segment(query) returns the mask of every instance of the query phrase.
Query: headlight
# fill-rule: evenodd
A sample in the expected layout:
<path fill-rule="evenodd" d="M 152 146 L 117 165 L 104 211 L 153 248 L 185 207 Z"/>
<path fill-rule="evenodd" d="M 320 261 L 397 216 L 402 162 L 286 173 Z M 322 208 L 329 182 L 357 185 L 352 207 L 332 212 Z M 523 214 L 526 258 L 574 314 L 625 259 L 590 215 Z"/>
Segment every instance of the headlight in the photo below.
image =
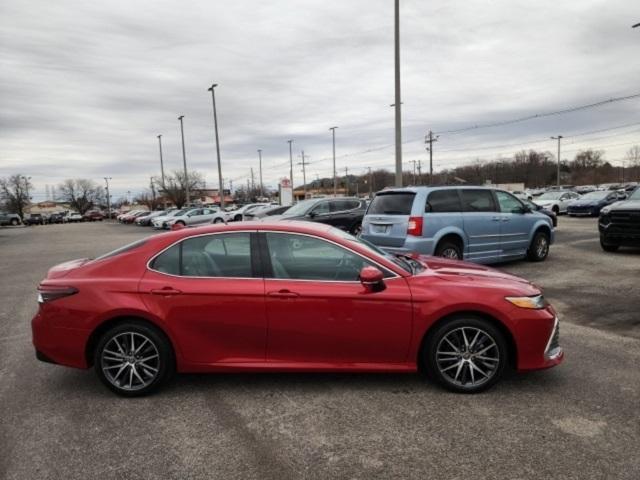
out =
<path fill-rule="evenodd" d="M 608 206 L 601 209 L 601 214 L 604 215 L 608 215 L 610 212 L 612 207 Z"/>
<path fill-rule="evenodd" d="M 545 308 L 548 304 L 542 295 L 538 295 L 529 297 L 528 296 L 522 297 L 505 297 L 505 299 L 514 305 L 521 308 L 532 309 L 540 309 Z"/>

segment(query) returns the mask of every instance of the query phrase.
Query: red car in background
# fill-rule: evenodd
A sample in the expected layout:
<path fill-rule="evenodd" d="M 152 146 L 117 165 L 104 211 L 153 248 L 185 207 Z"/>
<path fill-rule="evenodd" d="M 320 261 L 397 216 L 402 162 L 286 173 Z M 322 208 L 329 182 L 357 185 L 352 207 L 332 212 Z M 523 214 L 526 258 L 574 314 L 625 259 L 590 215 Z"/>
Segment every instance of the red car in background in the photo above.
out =
<path fill-rule="evenodd" d="M 419 370 L 452 391 L 474 393 L 495 385 L 507 367 L 522 371 L 553 367 L 561 362 L 564 354 L 558 342 L 558 317 L 536 286 L 522 279 L 476 264 L 424 256 L 393 256 L 342 231 L 323 224 L 283 221 L 233 223 L 181 229 L 141 240 L 97 258 L 76 260 L 53 267 L 39 286 L 39 310 L 32 321 L 33 341 L 38 359 L 76 368 L 94 368 L 101 381 L 114 392 L 126 396 L 144 395 L 161 386 L 176 372 L 300 371 L 415 372 Z"/>
<path fill-rule="evenodd" d="M 147 215 L 151 212 L 140 210 L 132 212 L 122 215 L 120 219 L 119 220 L 121 223 L 130 224 L 134 223 L 136 218 L 137 218 L 144 215 Z"/>
<path fill-rule="evenodd" d="M 101 221 L 105 218 L 103 214 L 101 212 L 97 211 L 87 211 L 83 216 L 83 221 Z"/>

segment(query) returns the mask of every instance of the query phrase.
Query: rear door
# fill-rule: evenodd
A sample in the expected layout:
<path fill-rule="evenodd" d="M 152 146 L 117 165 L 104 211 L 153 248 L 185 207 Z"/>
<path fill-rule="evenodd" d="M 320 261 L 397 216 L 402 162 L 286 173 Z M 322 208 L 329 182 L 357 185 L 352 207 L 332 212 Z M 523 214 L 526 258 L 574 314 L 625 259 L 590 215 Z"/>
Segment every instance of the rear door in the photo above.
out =
<path fill-rule="evenodd" d="M 377 194 L 371 203 L 364 218 L 362 228 L 362 237 L 376 245 L 390 247 L 403 247 L 406 239 L 408 224 L 416 194 L 410 191 L 384 191 Z"/>
<path fill-rule="evenodd" d="M 500 257 L 506 260 L 516 257 L 521 257 L 525 255 L 529 245 L 529 235 L 534 219 L 531 214 L 524 213 L 524 206 L 522 202 L 514 196 L 504 191 L 495 191 L 496 198 L 500 209 L 500 246 L 501 250 Z"/>
<path fill-rule="evenodd" d="M 462 201 L 464 230 L 467 236 L 465 259 L 482 263 L 490 263 L 498 260 L 500 251 L 500 223 L 501 219 L 494 199 L 493 192 L 489 189 L 483 189 L 461 188 L 460 192 Z"/>

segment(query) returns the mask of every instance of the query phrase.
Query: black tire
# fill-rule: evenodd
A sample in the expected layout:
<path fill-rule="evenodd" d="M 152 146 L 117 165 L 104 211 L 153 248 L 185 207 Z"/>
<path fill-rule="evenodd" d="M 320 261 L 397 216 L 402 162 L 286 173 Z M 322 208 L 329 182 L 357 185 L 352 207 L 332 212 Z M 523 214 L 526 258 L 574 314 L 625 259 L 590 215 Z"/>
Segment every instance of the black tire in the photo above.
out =
<path fill-rule="evenodd" d="M 224 221 L 223 219 L 218 217 L 219 218 L 215 218 L 213 222 L 215 224 L 223 223 Z"/>
<path fill-rule="evenodd" d="M 478 393 L 489 389 L 500 380 L 508 363 L 509 354 L 507 344 L 502 332 L 490 322 L 478 316 L 465 314 L 453 317 L 440 325 L 431 333 L 424 345 L 421 353 L 427 375 L 448 390 L 459 393 Z M 464 337 L 459 333 L 465 331 L 470 348 L 464 350 L 460 348 L 460 356 L 448 355 L 442 348 L 452 351 L 457 342 L 452 346 L 444 338 L 451 339 L 459 338 L 461 346 Z M 474 369 L 479 368 L 483 373 L 484 377 Z M 481 332 L 477 338 L 473 338 L 476 332 Z M 477 354 L 482 351 L 482 358 L 475 358 L 481 356 Z M 492 357 L 491 361 L 483 360 Z M 475 372 L 473 377 L 470 372 Z"/>
<path fill-rule="evenodd" d="M 435 256 L 437 256 L 452 259 L 463 260 L 463 255 L 461 245 L 453 240 L 449 240 L 445 239 L 438 244 L 435 251 Z"/>
<path fill-rule="evenodd" d="M 117 394 L 126 397 L 134 397 L 143 396 L 153 392 L 171 379 L 175 372 L 175 359 L 172 347 L 165 335 L 157 329 L 143 322 L 133 320 L 129 320 L 116 325 L 103 334 L 96 346 L 94 353 L 94 368 L 99 379 L 111 390 Z M 129 360 L 135 362 L 133 369 L 144 380 L 150 381 L 147 385 L 137 380 L 131 383 L 132 389 L 125 382 L 122 386 L 118 386 L 119 378 L 113 379 L 114 374 L 107 373 L 114 370 L 120 374 L 124 373 L 124 379 L 129 372 L 133 379 L 132 367 L 127 364 L 120 373 L 119 357 L 125 357 L 118 352 L 118 359 L 111 359 L 105 349 L 109 351 L 114 350 L 114 339 L 121 344 L 121 352 L 127 353 Z M 136 358 L 126 350 L 131 346 L 126 343 L 131 336 L 140 340 L 144 338 L 148 343 L 140 342 L 136 344 L 134 339 L 134 347 L 142 349 L 138 357 L 147 353 L 148 357 Z M 157 354 L 157 358 L 148 359 L 149 364 L 139 361 Z M 156 368 L 157 372 L 151 370 Z"/>
<path fill-rule="evenodd" d="M 619 245 L 611 244 L 605 244 L 601 236 L 600 240 L 600 244 L 602 249 L 607 252 L 615 252 L 619 249 Z"/>
<path fill-rule="evenodd" d="M 18 221 L 16 218 L 12 218 L 14 219 L 11 219 L 10 224 L 13 226 L 17 226 L 19 222 Z"/>
<path fill-rule="evenodd" d="M 234 216 L 234 221 L 242 221 L 242 215 L 239 214 Z"/>
<path fill-rule="evenodd" d="M 178 225 L 186 226 L 185 222 L 183 221 L 178 221 L 174 223 Z"/>
<path fill-rule="evenodd" d="M 552 210 L 556 215 L 560 215 L 559 207 L 556 205 L 555 204 L 552 208 Z"/>
<path fill-rule="evenodd" d="M 539 262 L 543 261 L 547 258 L 549 251 L 549 235 L 545 232 L 540 230 L 535 233 L 530 246 L 527 252 L 527 257 L 530 261 L 535 262 Z"/>

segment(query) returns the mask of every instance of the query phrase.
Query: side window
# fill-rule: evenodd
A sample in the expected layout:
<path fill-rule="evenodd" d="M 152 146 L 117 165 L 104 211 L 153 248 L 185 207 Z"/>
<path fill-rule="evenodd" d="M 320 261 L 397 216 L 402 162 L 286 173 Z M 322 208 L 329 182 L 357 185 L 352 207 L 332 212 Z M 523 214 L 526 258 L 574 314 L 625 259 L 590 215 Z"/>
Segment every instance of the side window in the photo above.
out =
<path fill-rule="evenodd" d="M 515 197 L 505 192 L 501 191 L 496 191 L 496 194 L 500 208 L 501 212 L 508 213 L 522 213 L 523 204 Z"/>
<path fill-rule="evenodd" d="M 445 212 L 460 212 L 462 208 L 461 207 L 460 198 L 457 189 L 449 189 L 445 190 L 437 190 L 430 193 L 426 203 L 425 211 L 434 213 Z"/>
<path fill-rule="evenodd" d="M 163 252 L 163 253 L 156 257 L 151 265 L 151 268 L 160 272 L 175 275 L 180 275 L 180 244 L 176 244 Z"/>
<path fill-rule="evenodd" d="M 326 214 L 330 212 L 330 208 L 329 203 L 328 201 L 322 201 L 314 207 L 311 211 L 313 213 L 317 215 Z"/>
<path fill-rule="evenodd" d="M 460 189 L 463 203 L 463 211 L 468 212 L 492 212 L 496 211 L 496 207 L 494 203 L 493 195 L 491 190 L 486 190 Z"/>
<path fill-rule="evenodd" d="M 250 240 L 250 234 L 246 232 L 202 236 L 187 239 L 182 242 L 182 254 L 181 275 L 186 276 L 209 277 L 237 277 L 248 278 L 253 276 L 252 272 Z"/>
<path fill-rule="evenodd" d="M 362 257 L 348 250 L 327 241 L 313 237 L 291 234 L 266 233 L 266 235 L 274 278 L 285 279 L 329 281 L 358 281 L 360 270 L 366 266 L 373 266 L 373 264 Z M 388 271 L 384 273 L 390 275 Z"/>

